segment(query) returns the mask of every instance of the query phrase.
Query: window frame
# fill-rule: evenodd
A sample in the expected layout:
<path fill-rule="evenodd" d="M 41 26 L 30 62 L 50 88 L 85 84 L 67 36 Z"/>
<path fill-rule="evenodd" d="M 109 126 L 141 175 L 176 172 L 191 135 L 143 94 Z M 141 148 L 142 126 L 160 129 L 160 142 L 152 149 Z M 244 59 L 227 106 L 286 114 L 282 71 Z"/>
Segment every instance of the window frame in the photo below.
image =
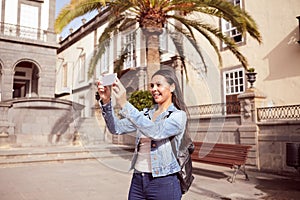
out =
<path fill-rule="evenodd" d="M 242 67 L 231 69 L 222 71 L 223 75 L 223 88 L 225 100 L 227 95 L 236 95 L 245 92 L 247 86 L 245 74 L 245 69 Z M 229 78 L 233 78 L 228 80 L 228 85 L 227 82 L 226 75 L 228 74 Z M 235 74 L 236 72 L 238 76 L 236 78 Z M 242 83 L 240 83 L 240 79 L 242 78 Z M 241 91 L 241 87 L 242 85 L 243 89 Z M 236 90 L 236 87 L 238 87 L 238 90 Z M 229 88 L 229 90 L 231 91 L 227 92 Z M 241 75 L 238 73 L 242 73 Z M 232 75 L 231 77 L 230 75 L 231 73 Z M 229 87 L 227 90 L 227 86 Z M 237 85 L 236 83 L 237 80 Z"/>
<path fill-rule="evenodd" d="M 62 88 L 67 88 L 68 86 L 68 63 L 64 63 L 63 66 L 62 82 Z"/>
<path fill-rule="evenodd" d="M 129 45 L 129 52 L 127 52 L 127 57 L 124 61 L 123 66 L 123 70 L 131 68 L 135 68 L 136 66 L 136 49 L 137 33 L 134 31 L 129 31 L 131 32 L 126 32 L 126 33 L 122 35 L 122 47 L 126 47 L 126 45 Z"/>
<path fill-rule="evenodd" d="M 109 72 L 109 59 L 110 55 L 109 54 L 110 50 L 110 46 L 108 46 L 105 51 L 101 57 L 99 64 L 100 64 L 100 74 L 107 73 Z"/>
<path fill-rule="evenodd" d="M 86 54 L 84 53 L 80 55 L 79 58 L 79 82 L 84 82 L 85 80 L 86 64 Z"/>
<path fill-rule="evenodd" d="M 242 36 L 242 34 L 238 32 L 237 28 L 232 26 L 232 24 L 224 19 L 222 18 L 220 18 L 220 26 L 222 33 L 222 34 L 227 35 L 228 31 L 230 36 L 234 31 L 235 31 L 239 33 L 231 36 L 229 37 L 232 38 L 234 41 L 234 37 L 240 36 L 241 37 L 241 41 L 235 41 L 235 42 L 238 46 L 245 45 L 246 43 L 246 36 Z M 243 9 L 245 8 L 244 4 L 244 0 L 226 0 L 236 5 L 237 5 L 236 1 L 240 1 L 239 6 L 240 4 L 241 9 Z M 223 42 L 221 40 L 220 44 L 220 48 L 221 50 L 225 50 L 227 49 L 227 45 Z M 226 27 L 226 26 L 228 26 L 227 30 Z"/>

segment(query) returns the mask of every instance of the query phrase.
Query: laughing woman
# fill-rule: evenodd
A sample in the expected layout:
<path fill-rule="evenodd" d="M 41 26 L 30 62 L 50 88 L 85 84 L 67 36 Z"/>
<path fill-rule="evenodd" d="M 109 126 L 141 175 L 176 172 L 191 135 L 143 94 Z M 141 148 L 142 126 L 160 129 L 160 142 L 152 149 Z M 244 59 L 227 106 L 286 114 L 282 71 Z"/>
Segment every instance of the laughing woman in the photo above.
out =
<path fill-rule="evenodd" d="M 143 111 L 139 111 L 126 100 L 126 91 L 121 82 L 117 79 L 111 87 L 107 86 L 102 86 L 100 81 L 98 84 L 98 92 L 100 96 L 100 105 L 102 109 L 102 113 L 108 128 L 112 134 L 125 134 L 136 130 L 136 145 L 134 155 L 131 163 L 131 167 L 134 171 L 128 196 L 128 200 L 180 200 L 182 195 L 179 181 L 176 174 L 181 170 L 174 154 L 170 139 L 174 137 L 175 145 L 175 149 L 178 150 L 185 131 L 187 120 L 186 108 L 176 75 L 172 70 L 163 69 L 158 71 L 152 76 L 149 87 L 154 103 L 154 107 Z M 114 115 L 111 103 L 111 93 L 115 96 L 116 102 L 121 108 L 120 113 L 122 117 L 121 119 Z"/>

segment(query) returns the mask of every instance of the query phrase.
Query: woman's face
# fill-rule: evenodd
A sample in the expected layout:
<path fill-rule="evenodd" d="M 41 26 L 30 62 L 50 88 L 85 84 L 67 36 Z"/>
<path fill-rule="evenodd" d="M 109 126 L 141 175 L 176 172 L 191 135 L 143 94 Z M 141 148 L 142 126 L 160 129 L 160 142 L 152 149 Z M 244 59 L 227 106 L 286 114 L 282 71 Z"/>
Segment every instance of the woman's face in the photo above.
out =
<path fill-rule="evenodd" d="M 149 88 L 154 100 L 157 104 L 163 104 L 167 103 L 168 104 L 172 102 L 172 93 L 170 92 L 174 90 L 173 86 L 170 85 L 162 75 L 155 75 L 152 79 L 150 83 L 150 87 Z"/>

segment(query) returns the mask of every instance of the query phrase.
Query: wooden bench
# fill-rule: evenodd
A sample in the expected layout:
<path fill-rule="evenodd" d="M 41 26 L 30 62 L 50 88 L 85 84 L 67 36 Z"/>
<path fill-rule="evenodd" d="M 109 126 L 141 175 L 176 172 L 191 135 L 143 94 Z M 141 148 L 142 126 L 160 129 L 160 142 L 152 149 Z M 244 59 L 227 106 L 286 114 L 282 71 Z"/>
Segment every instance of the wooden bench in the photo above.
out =
<path fill-rule="evenodd" d="M 194 152 L 191 156 L 193 161 L 198 162 L 215 165 L 221 166 L 228 167 L 234 170 L 233 174 L 231 178 L 231 182 L 233 183 L 238 172 L 239 171 L 241 171 L 245 176 L 246 180 L 249 180 L 245 169 L 245 165 L 247 158 L 248 153 L 251 146 L 236 144 L 227 144 L 215 143 L 217 144 L 202 142 L 194 142 L 195 148 Z"/>

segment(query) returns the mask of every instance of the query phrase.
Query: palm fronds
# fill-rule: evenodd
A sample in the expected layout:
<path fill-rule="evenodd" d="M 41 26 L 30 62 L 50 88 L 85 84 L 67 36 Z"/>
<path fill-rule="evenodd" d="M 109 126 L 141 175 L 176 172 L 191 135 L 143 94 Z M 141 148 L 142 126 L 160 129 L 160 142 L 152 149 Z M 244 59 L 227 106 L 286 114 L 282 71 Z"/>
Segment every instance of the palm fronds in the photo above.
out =
<path fill-rule="evenodd" d="M 228 49 L 232 52 L 246 69 L 248 66 L 248 62 L 245 56 L 241 53 L 233 40 L 229 37 L 223 34 L 220 28 L 215 25 L 206 22 L 201 16 L 211 16 L 224 19 L 232 24 L 244 37 L 247 33 L 261 44 L 262 39 L 255 20 L 246 11 L 226 0 L 71 0 L 71 2 L 62 9 L 55 22 L 55 28 L 56 32 L 61 32 L 64 27 L 74 19 L 87 13 L 96 10 L 103 10 L 104 8 L 111 13 L 112 18 L 99 39 L 99 44 L 94 56 L 90 63 L 89 75 L 92 74 L 98 61 L 104 53 L 110 43 L 109 39 L 115 31 L 123 31 L 130 27 L 130 25 L 138 24 L 141 29 L 145 30 L 152 27 L 154 31 L 149 34 L 161 34 L 164 27 L 169 24 L 173 27 L 174 31 L 184 35 L 196 50 L 200 56 L 205 66 L 205 61 L 195 36 L 195 32 L 199 33 L 206 38 L 218 56 L 220 66 L 222 66 L 222 59 L 220 53 L 219 47 L 215 38 L 226 44 Z M 184 60 L 184 53 L 181 41 L 176 39 L 176 34 L 172 33 L 170 35 L 177 49 L 179 56 Z M 195 14 L 199 14 L 198 19 L 194 19 Z M 176 21 L 174 24 L 172 20 Z"/>

